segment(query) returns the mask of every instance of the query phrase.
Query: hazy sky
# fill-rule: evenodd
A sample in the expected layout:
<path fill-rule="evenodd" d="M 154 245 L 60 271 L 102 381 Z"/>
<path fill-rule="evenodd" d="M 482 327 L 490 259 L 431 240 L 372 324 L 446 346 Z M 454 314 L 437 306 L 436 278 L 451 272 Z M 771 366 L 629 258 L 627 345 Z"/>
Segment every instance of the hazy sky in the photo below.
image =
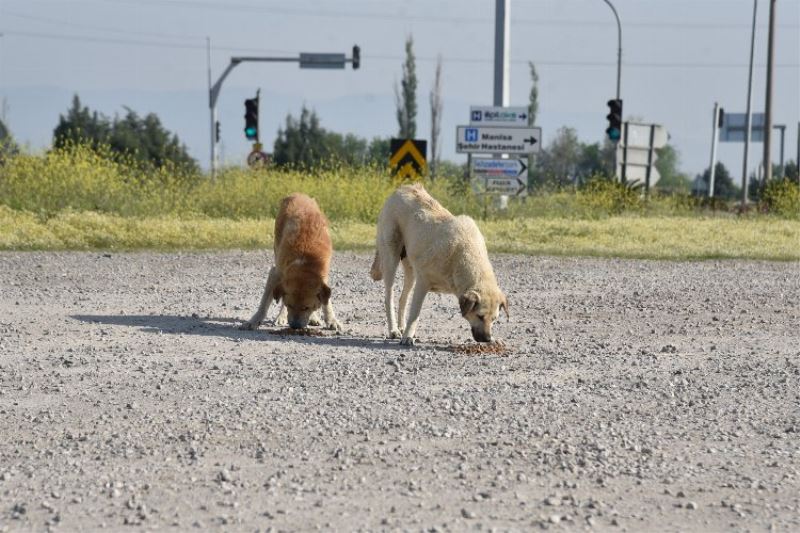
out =
<path fill-rule="evenodd" d="M 278 128 L 288 112 L 296 114 L 303 103 L 318 110 L 323 126 L 336 131 L 350 131 L 366 137 L 395 134 L 393 83 L 400 77 L 404 38 L 413 34 L 417 56 L 419 118 L 418 137 L 429 138 L 429 93 L 437 54 L 442 54 L 445 115 L 442 131 L 443 157 L 460 162 L 466 157 L 455 154 L 455 125 L 468 122 L 469 105 L 492 104 L 494 0 L 373 0 L 369 1 L 295 0 L 291 2 L 237 0 L 0 0 L 0 96 L 7 102 L 6 120 L 17 139 L 36 149 L 49 144 L 54 126 L 75 91 L 92 108 L 113 116 L 127 105 L 141 113 L 156 112 L 167 127 L 177 133 L 204 166 L 208 163 L 208 127 L 206 37 L 211 37 L 213 79 L 220 75 L 232 55 L 296 55 L 300 52 L 348 52 L 356 42 L 363 49 L 361 70 L 300 70 L 296 64 L 242 64 L 226 80 L 219 103 L 226 160 L 239 163 L 248 149 L 242 133 L 243 98 L 262 88 L 262 139 L 270 149 Z M 622 95 L 625 114 L 665 125 L 680 153 L 683 168 L 692 175 L 708 165 L 713 102 L 718 100 L 727 112 L 744 112 L 753 2 L 749 0 L 613 0 L 623 23 Z M 511 0 L 511 105 L 525 105 L 531 85 L 527 61 L 535 61 L 540 77 L 540 115 L 545 146 L 560 126 L 575 127 L 582 141 L 593 142 L 603 139 L 607 100 L 614 95 L 616 75 L 616 26 L 611 11 L 602 0 Z M 778 0 L 774 113 L 774 122 L 787 125 L 787 159 L 795 159 L 800 108 L 800 0 Z M 768 0 L 759 1 L 753 100 L 754 111 L 764 111 Z M 737 177 L 741 174 L 742 144 L 722 144 L 719 155 Z M 752 149 L 760 161 L 761 143 Z"/>

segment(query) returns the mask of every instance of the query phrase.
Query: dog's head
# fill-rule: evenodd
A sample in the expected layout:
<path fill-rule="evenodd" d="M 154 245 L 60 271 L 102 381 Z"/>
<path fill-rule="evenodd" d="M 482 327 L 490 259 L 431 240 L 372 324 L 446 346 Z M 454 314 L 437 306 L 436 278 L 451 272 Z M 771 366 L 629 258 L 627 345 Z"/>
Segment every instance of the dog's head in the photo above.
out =
<path fill-rule="evenodd" d="M 323 304 L 327 304 L 331 295 L 331 288 L 321 280 L 312 281 L 308 279 L 290 278 L 282 281 L 273 291 L 275 301 L 281 300 L 286 307 L 289 326 L 294 329 L 303 329 L 307 327 L 311 314 L 318 310 Z"/>
<path fill-rule="evenodd" d="M 462 315 L 470 324 L 473 338 L 479 342 L 492 342 L 492 326 L 502 309 L 509 317 L 507 297 L 499 290 L 479 292 L 475 290 L 470 290 L 459 296 L 459 303 Z"/>

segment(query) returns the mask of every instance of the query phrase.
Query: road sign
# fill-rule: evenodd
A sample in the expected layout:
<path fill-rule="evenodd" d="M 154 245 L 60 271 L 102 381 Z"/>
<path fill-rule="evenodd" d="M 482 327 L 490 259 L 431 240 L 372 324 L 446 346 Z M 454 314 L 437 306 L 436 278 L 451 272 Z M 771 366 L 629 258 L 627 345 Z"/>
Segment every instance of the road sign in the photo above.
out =
<path fill-rule="evenodd" d="M 472 173 L 475 177 L 484 178 L 515 178 L 522 175 L 527 169 L 527 165 L 520 159 L 501 159 L 479 158 L 472 158 Z"/>
<path fill-rule="evenodd" d="M 539 148 L 541 136 L 541 128 L 535 127 L 503 127 L 481 126 L 457 126 L 456 151 L 460 153 L 529 154 L 539 152 Z"/>
<path fill-rule="evenodd" d="M 725 113 L 722 125 L 719 131 L 719 142 L 746 142 L 746 113 Z M 764 136 L 764 128 L 765 118 L 764 113 L 752 113 L 751 118 L 751 142 L 763 142 Z"/>
<path fill-rule="evenodd" d="M 506 126 L 523 127 L 528 126 L 528 108 L 523 106 L 508 107 L 476 106 L 471 106 L 470 111 L 470 125 L 498 126 Z"/>
<path fill-rule="evenodd" d="M 489 177 L 482 180 L 486 192 L 497 194 L 523 196 L 527 194 L 527 186 L 526 179 L 518 177 L 509 178 L 503 177 Z"/>
<path fill-rule="evenodd" d="M 427 141 L 423 140 L 409 139 L 396 139 L 392 138 L 390 142 L 390 151 L 391 153 L 389 163 L 392 170 L 392 174 L 396 177 L 407 179 L 417 179 L 426 175 L 428 171 L 426 157 Z"/>
<path fill-rule="evenodd" d="M 346 60 L 344 53 L 300 53 L 299 64 L 300 68 L 342 69 L 344 69 Z"/>
<path fill-rule="evenodd" d="M 269 163 L 269 156 L 265 152 L 258 150 L 254 150 L 247 156 L 247 164 L 252 168 L 261 168 L 266 167 Z"/>
<path fill-rule="evenodd" d="M 617 146 L 617 160 L 620 167 L 617 175 L 623 177 L 625 181 L 630 182 L 638 181 L 645 185 L 645 193 L 659 181 L 660 175 L 655 166 L 657 155 L 656 150 L 665 146 L 669 140 L 669 136 L 666 130 L 662 125 L 624 122 L 621 141 Z"/>
<path fill-rule="evenodd" d="M 662 148 L 668 143 L 668 135 L 666 130 L 663 126 L 659 125 L 625 122 L 622 141 L 627 147 L 638 148 L 651 148 L 651 129 L 653 129 L 652 148 Z"/>

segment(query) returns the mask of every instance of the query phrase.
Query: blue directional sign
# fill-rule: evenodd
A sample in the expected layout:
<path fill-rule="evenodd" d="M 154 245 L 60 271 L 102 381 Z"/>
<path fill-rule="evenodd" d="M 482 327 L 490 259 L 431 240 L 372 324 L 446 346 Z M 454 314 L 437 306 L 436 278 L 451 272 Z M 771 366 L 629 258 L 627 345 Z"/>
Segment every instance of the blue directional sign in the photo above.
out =
<path fill-rule="evenodd" d="M 509 107 L 493 106 L 471 106 L 470 115 L 470 119 L 471 125 L 498 126 L 523 127 L 528 126 L 528 108 L 523 106 L 513 106 Z"/>
<path fill-rule="evenodd" d="M 515 178 L 524 174 L 527 169 L 527 165 L 520 159 L 507 159 L 477 158 L 472 158 L 472 171 L 474 176 L 480 178 Z"/>
<path fill-rule="evenodd" d="M 478 142 L 478 128 L 465 128 L 464 141 L 467 142 Z"/>

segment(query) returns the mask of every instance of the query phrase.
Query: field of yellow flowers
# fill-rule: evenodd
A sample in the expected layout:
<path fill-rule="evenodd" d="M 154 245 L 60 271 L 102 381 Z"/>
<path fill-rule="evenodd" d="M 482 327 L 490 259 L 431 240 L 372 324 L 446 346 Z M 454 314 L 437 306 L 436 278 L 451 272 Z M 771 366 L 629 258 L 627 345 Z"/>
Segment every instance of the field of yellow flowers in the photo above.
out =
<path fill-rule="evenodd" d="M 185 174 L 172 168 L 146 168 L 125 157 L 77 146 L 38 155 L 19 154 L 0 164 L 0 250 L 88 250 L 264 248 L 270 246 L 273 221 L 280 198 L 296 190 L 315 197 L 330 220 L 336 249 L 370 250 L 374 243 L 374 222 L 384 200 L 397 186 L 382 169 L 332 168 L 316 171 L 226 169 L 213 181 L 206 176 Z M 507 210 L 499 211 L 457 177 L 443 178 L 424 184 L 451 212 L 468 214 L 477 219 L 491 251 L 530 254 L 630 257 L 664 259 L 743 258 L 779 260 L 800 260 L 800 223 L 792 195 L 780 215 L 739 215 L 701 211 L 690 199 L 676 197 L 641 200 L 637 193 L 612 184 L 582 190 L 531 196 L 524 201 L 513 201 Z"/>

